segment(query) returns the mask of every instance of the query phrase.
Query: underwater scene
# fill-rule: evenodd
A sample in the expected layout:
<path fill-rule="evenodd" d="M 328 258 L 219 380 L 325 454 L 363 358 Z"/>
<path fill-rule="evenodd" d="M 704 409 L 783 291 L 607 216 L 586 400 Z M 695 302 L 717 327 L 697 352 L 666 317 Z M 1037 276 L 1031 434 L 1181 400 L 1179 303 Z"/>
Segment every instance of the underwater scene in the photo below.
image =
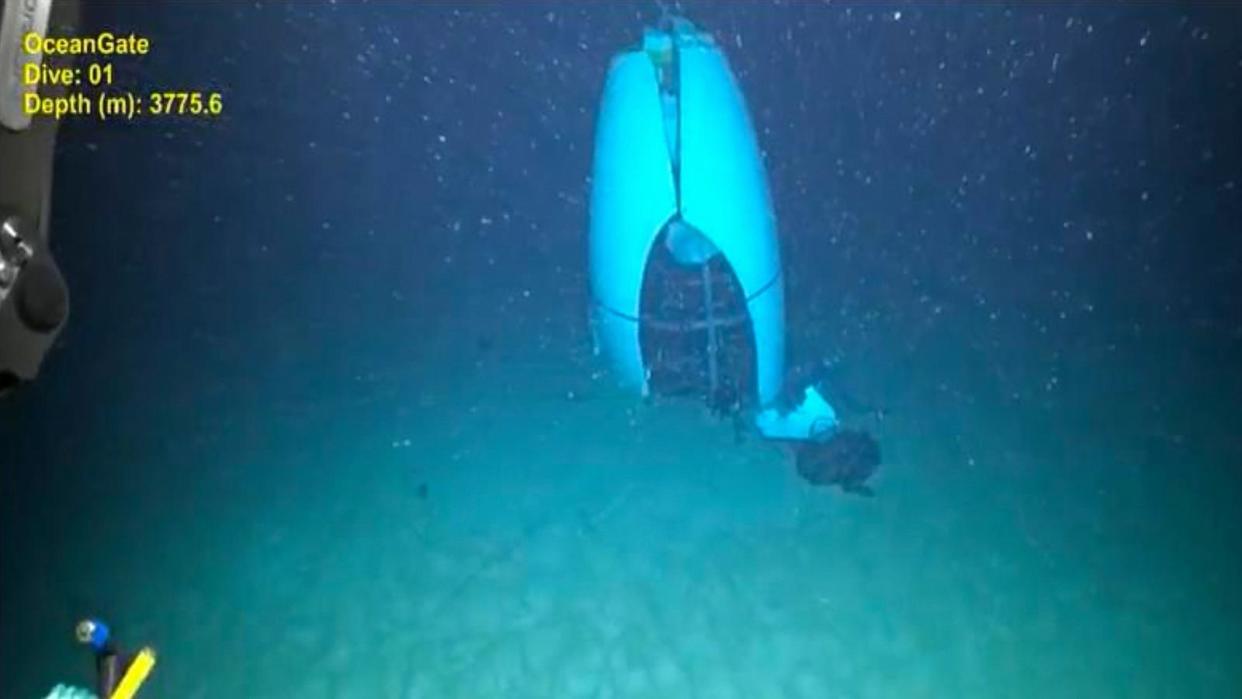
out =
<path fill-rule="evenodd" d="M 2 0 L 0 101 L 0 697 L 17 699 L 638 698 L 1242 697 L 1242 11 L 1232 3 L 996 2 L 161 2 Z"/>

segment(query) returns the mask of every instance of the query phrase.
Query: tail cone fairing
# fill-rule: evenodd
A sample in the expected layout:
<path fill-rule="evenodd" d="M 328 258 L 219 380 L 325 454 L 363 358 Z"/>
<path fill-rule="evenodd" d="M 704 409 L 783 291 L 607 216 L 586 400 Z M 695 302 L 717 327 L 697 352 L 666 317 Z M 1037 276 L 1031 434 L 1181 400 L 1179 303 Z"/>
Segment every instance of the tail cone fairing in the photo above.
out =
<path fill-rule="evenodd" d="M 666 338 L 658 348 L 644 347 L 641 341 L 673 332 L 667 318 L 652 317 L 652 284 L 643 285 L 659 254 L 700 275 L 684 274 L 682 291 L 707 297 L 675 307 L 701 310 L 706 317 L 686 320 L 685 338 L 704 357 L 698 364 L 713 388 L 733 382 L 750 390 L 761 406 L 770 403 L 780 393 L 784 358 L 783 290 L 773 213 L 757 146 L 741 93 L 721 51 L 686 20 L 674 19 L 646 33 L 641 47 L 620 53 L 609 67 L 597 128 L 591 204 L 590 253 L 594 332 L 598 350 L 606 355 L 623 384 L 646 393 L 659 372 L 658 357 L 676 344 Z M 730 298 L 737 305 L 737 314 L 728 313 Z"/>

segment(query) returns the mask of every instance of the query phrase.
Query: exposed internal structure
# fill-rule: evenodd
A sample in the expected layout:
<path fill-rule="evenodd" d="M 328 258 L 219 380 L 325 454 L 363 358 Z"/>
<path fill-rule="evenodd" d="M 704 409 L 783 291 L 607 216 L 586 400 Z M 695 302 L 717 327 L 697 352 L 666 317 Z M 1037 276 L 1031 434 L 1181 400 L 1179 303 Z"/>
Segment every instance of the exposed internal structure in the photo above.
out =
<path fill-rule="evenodd" d="M 648 387 L 654 394 L 670 396 L 691 396 L 704 399 L 713 410 L 728 414 L 755 401 L 754 341 L 743 290 L 735 274 L 723 255 L 713 254 L 694 264 L 686 264 L 673 254 L 667 229 L 654 244 L 643 282 L 639 336 L 644 364 L 649 374 Z"/>

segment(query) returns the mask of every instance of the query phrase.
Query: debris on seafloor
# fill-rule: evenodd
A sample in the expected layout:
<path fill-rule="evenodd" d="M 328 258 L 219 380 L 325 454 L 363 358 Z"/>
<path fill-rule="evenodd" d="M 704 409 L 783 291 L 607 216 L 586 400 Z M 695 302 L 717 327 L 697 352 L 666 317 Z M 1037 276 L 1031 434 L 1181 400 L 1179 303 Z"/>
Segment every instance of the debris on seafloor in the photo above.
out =
<path fill-rule="evenodd" d="M 807 442 L 798 446 L 796 453 L 796 466 L 799 474 L 813 485 L 838 486 L 845 492 L 870 497 L 875 493 L 866 483 L 879 467 L 881 458 L 879 445 L 871 435 L 863 431 L 846 429 L 837 431 L 827 440 L 820 442 Z"/>

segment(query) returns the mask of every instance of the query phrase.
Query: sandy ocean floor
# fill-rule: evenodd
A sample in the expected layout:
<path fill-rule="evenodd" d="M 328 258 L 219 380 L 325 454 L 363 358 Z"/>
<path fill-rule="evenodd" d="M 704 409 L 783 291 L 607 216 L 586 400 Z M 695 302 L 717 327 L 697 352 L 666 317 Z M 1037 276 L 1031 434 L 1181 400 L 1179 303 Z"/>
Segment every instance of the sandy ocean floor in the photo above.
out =
<path fill-rule="evenodd" d="M 89 660 L 67 641 L 75 604 L 101 609 L 128 639 L 152 642 L 162 654 L 148 697 L 705 697 L 1224 697 L 1242 689 L 1242 647 L 1236 482 L 1209 469 L 1242 457 L 1211 423 L 1185 415 L 1137 440 L 1142 401 L 1108 412 L 1127 384 L 1109 385 L 1090 364 L 1065 370 L 1060 397 L 1005 398 L 1008 391 L 1042 385 L 1038 374 L 998 376 L 983 356 L 929 355 L 917 366 L 900 357 L 874 356 L 870 373 L 853 370 L 854 381 L 892 404 L 890 418 L 873 425 L 886 453 L 873 500 L 810 487 L 799 480 L 782 448 L 752 438 L 736 445 L 731 428 L 692 403 L 641 403 L 595 380 L 580 345 L 508 346 L 462 353 L 450 331 L 399 371 L 360 365 L 352 385 L 319 391 L 311 381 L 228 383 L 124 410 L 74 447 L 99 464 L 128 463 L 103 485 L 61 483 L 61 507 L 95 517 L 88 531 L 51 525 L 64 511 L 32 511 L 14 553 L 39 574 L 10 590 L 6 642 L 26 637 L 3 696 L 33 696 L 58 681 L 89 682 Z"/>

